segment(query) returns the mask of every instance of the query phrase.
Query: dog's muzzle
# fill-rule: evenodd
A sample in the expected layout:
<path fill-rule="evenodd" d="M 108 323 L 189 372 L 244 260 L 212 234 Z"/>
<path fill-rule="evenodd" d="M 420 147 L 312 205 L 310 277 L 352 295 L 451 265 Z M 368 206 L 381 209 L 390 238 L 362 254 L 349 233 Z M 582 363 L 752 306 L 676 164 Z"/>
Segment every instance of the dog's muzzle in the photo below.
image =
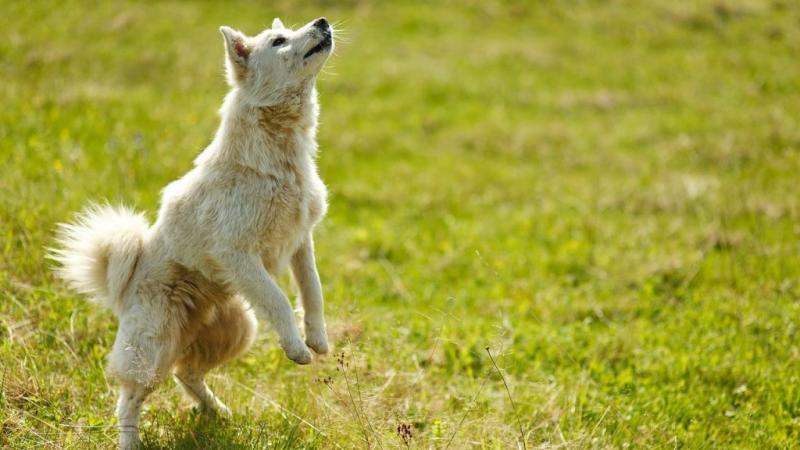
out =
<path fill-rule="evenodd" d="M 304 59 L 309 57 L 319 52 L 330 49 L 332 45 L 332 31 L 330 25 L 324 17 L 318 19 L 313 23 L 313 27 L 322 34 L 322 39 L 319 44 L 313 47 L 304 55 Z"/>

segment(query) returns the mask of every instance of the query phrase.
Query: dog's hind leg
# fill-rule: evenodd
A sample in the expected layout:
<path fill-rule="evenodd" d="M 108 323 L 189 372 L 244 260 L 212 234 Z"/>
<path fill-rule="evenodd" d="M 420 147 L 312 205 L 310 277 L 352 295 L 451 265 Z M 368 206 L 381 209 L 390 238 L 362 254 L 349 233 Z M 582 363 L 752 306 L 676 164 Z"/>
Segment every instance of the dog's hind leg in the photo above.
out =
<path fill-rule="evenodd" d="M 199 404 L 201 411 L 224 416 L 230 416 L 230 410 L 210 390 L 204 380 L 206 373 L 215 367 L 239 355 L 248 349 L 255 337 L 257 324 L 254 313 L 240 298 L 234 297 L 225 304 L 218 306 L 212 319 L 198 330 L 197 338 L 186 350 L 184 354 L 176 361 L 174 374 L 177 382 L 189 397 Z"/>
<path fill-rule="evenodd" d="M 127 310 L 121 318 L 114 345 L 109 356 L 108 372 L 117 379 L 121 386 L 117 407 L 117 414 L 120 433 L 120 447 L 124 449 L 133 449 L 138 447 L 140 443 L 138 430 L 140 409 L 146 397 L 169 372 L 176 355 L 176 329 L 167 322 L 165 316 L 154 309 L 148 309 L 139 304 Z"/>
<path fill-rule="evenodd" d="M 204 373 L 196 372 L 189 370 L 175 371 L 175 378 L 178 383 L 186 394 L 196 402 L 203 413 L 222 416 L 227 418 L 232 414 L 229 408 L 220 400 L 215 395 L 209 388 L 204 380 Z"/>
<path fill-rule="evenodd" d="M 141 444 L 138 427 L 141 408 L 145 398 L 153 389 L 137 383 L 124 383 L 120 391 L 117 407 L 117 412 L 119 432 L 119 442 L 121 450 L 131 450 L 139 448 Z"/>

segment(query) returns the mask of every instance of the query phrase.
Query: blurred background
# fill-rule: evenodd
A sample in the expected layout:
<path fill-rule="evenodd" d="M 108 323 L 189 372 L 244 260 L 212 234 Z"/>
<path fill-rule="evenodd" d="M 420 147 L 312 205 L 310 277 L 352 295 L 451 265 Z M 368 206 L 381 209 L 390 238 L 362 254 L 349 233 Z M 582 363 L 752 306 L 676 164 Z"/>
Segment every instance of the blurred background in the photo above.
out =
<path fill-rule="evenodd" d="M 300 368 L 286 360 L 267 326 L 248 356 L 214 373 L 209 384 L 237 414 L 230 422 L 208 421 L 192 413 L 169 382 L 150 398 L 142 429 L 148 448 L 607 448 L 793 447 L 800 437 L 800 352 L 796 337 L 800 308 L 797 175 L 800 168 L 800 4 L 787 0 L 622 1 L 618 0 L 453 2 L 4 2 L 0 7 L 0 243 L 0 448 L 113 448 L 115 387 L 102 370 L 117 325 L 109 312 L 96 310 L 54 278 L 44 255 L 57 222 L 68 220 L 90 200 L 129 204 L 155 218 L 160 189 L 190 169 L 195 156 L 209 143 L 218 124 L 217 112 L 225 92 L 221 24 L 255 35 L 279 17 L 296 27 L 324 15 L 337 27 L 337 49 L 318 81 L 321 106 L 319 168 L 330 191 L 330 212 L 316 232 L 317 254 L 336 354 Z"/>

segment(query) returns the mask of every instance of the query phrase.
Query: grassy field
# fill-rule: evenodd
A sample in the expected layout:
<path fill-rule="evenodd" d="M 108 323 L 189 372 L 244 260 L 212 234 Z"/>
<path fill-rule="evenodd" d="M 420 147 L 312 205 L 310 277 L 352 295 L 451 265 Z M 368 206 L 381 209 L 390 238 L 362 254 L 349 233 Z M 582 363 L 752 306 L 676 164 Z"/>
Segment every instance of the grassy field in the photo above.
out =
<path fill-rule="evenodd" d="M 223 94 L 221 23 L 256 34 L 277 16 L 296 26 L 323 14 L 346 30 L 328 69 L 318 82 L 322 107 L 319 166 L 332 195 L 330 213 L 317 232 L 317 251 L 335 354 L 300 368 L 286 359 L 266 325 L 248 356 L 213 373 L 209 384 L 236 413 L 230 422 L 210 421 L 192 412 L 170 381 L 150 397 L 141 428 L 150 448 L 514 448 L 584 448 L 791 448 L 800 443 L 800 191 L 800 4 L 791 0 L 475 2 L 369 2 L 166 3 L 160 4 L 5 2 L 0 7 L 0 97 L 0 448 L 113 448 L 115 387 L 102 368 L 117 325 L 109 312 L 97 310 L 54 278 L 45 255 L 56 222 L 67 220 L 89 200 L 121 202 L 155 214 L 161 187 L 183 174 L 214 133 Z"/>

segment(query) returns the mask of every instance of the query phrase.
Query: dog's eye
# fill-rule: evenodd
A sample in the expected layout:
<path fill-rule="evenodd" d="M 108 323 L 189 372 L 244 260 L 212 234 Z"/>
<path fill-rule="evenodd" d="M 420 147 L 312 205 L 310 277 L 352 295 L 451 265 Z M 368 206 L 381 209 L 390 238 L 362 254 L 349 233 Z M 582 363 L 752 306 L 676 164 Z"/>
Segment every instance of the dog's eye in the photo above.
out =
<path fill-rule="evenodd" d="M 272 43 L 272 46 L 275 47 L 283 45 L 286 41 L 286 38 L 282 37 L 277 37 L 279 38 L 274 39 Z"/>

